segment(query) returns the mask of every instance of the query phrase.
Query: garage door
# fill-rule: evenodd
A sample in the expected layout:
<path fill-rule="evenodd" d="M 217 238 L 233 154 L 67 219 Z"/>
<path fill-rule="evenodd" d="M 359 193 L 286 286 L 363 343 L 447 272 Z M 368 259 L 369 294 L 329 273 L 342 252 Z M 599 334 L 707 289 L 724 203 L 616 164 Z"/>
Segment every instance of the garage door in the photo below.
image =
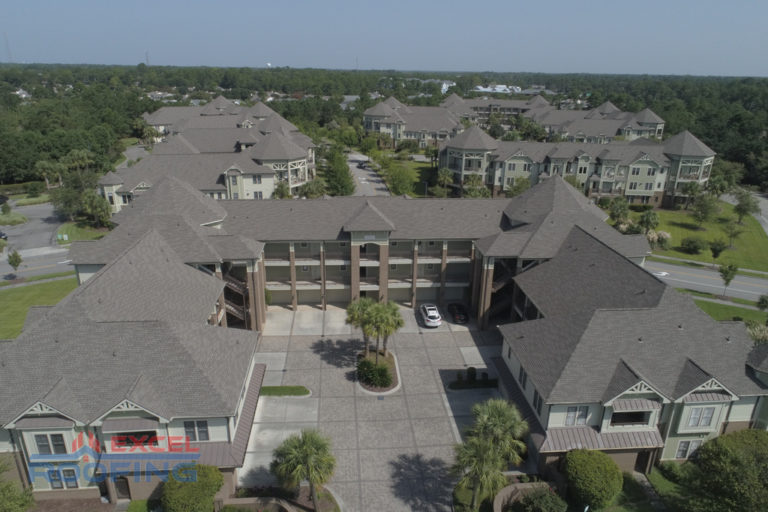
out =
<path fill-rule="evenodd" d="M 297 298 L 298 304 L 305 305 L 319 305 L 321 302 L 321 292 L 318 288 L 318 290 L 297 290 Z"/>
<path fill-rule="evenodd" d="M 421 289 L 417 289 L 417 303 L 428 301 L 432 302 L 436 301 L 438 296 L 439 288 L 425 288 Z"/>

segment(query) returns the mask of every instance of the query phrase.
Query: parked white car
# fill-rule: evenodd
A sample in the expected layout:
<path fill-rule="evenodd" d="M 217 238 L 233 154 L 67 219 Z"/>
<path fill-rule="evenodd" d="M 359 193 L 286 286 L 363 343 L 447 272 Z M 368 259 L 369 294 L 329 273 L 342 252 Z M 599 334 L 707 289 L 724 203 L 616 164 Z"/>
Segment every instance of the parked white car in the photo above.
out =
<path fill-rule="evenodd" d="M 421 315 L 424 322 L 425 326 L 430 327 L 439 327 L 442 323 L 442 319 L 438 309 L 434 304 L 422 304 L 419 309 Z"/>

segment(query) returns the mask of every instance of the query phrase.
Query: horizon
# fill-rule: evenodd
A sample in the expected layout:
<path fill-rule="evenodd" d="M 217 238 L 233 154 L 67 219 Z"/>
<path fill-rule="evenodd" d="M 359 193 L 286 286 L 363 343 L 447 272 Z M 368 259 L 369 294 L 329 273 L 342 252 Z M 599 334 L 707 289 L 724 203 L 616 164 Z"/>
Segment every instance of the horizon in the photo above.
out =
<path fill-rule="evenodd" d="M 473 11 L 456 2 L 408 2 L 396 0 L 384 6 L 344 0 L 305 3 L 296 0 L 279 5 L 232 0 L 214 5 L 201 1 L 170 0 L 159 5 L 140 0 L 129 6 L 88 0 L 65 4 L 44 0 L 31 3 L 15 3 L 5 7 L 0 27 L 3 37 L 2 62 L 9 64 L 136 65 L 143 62 L 152 66 L 242 68 L 275 68 L 446 73 L 503 73 L 739 77 L 768 78 L 768 63 L 760 53 L 768 44 L 768 34 L 761 25 L 768 16 L 768 3 L 727 5 L 713 0 L 646 1 L 641 4 L 625 4 L 599 0 L 578 7 L 562 0 L 552 0 L 544 9 L 540 6 L 491 0 Z"/>

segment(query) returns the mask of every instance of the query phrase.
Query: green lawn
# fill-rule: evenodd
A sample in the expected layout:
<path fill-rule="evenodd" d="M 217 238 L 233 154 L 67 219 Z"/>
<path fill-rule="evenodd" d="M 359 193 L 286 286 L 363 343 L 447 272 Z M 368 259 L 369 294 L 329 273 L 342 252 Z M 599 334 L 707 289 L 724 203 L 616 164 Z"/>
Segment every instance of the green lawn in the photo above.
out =
<path fill-rule="evenodd" d="M 67 222 L 58 228 L 57 235 L 67 235 L 67 240 L 63 240 L 63 236 L 59 236 L 58 243 L 61 244 L 67 244 L 73 241 L 84 240 L 96 240 L 101 238 L 108 232 L 104 229 L 99 229 L 93 228 L 81 221 L 77 221 L 75 222 Z"/>
<path fill-rule="evenodd" d="M 49 202 L 50 200 L 49 194 L 43 193 L 36 197 L 30 197 L 26 194 L 22 194 L 15 196 L 10 196 L 15 202 L 16 206 L 26 206 L 40 204 Z"/>
<path fill-rule="evenodd" d="M 261 386 L 260 395 L 265 396 L 306 396 L 310 394 L 310 391 L 305 386 Z"/>
<path fill-rule="evenodd" d="M 11 226 L 25 223 L 28 219 L 23 215 L 12 210 L 8 215 L 0 214 L 0 225 Z"/>
<path fill-rule="evenodd" d="M 428 183 L 428 187 L 432 186 L 434 179 L 435 171 L 429 162 L 420 162 L 409 160 L 394 160 L 392 165 L 399 165 L 412 170 L 416 173 L 416 180 L 414 183 L 412 197 L 429 197 L 425 193 L 424 181 Z"/>
<path fill-rule="evenodd" d="M 8 286 L 23 283 L 33 282 L 42 280 L 68 276 L 75 276 L 77 272 L 73 271 L 66 271 L 54 273 L 25 277 L 11 281 L 0 281 L 0 287 Z"/>
<path fill-rule="evenodd" d="M 624 473 L 624 482 L 622 490 L 609 506 L 600 510 L 606 512 L 653 512 L 654 510 L 649 499 L 640 485 L 631 475 Z"/>
<path fill-rule="evenodd" d="M 719 201 L 721 211 L 714 220 L 703 224 L 702 229 L 698 228 L 689 211 L 683 210 L 656 210 L 659 216 L 660 222 L 657 231 L 668 231 L 672 237 L 669 250 L 655 250 L 657 254 L 712 263 L 712 258 L 709 250 L 703 251 L 697 255 L 690 254 L 680 250 L 680 242 L 687 237 L 698 237 L 708 241 L 720 238 L 727 240 L 723 228 L 729 219 L 734 219 L 733 206 Z M 726 250 L 716 262 L 722 264 L 734 263 L 741 268 L 768 271 L 768 236 L 754 217 L 748 216 L 743 219 L 743 224 L 741 228 L 745 231 L 734 241 L 734 248 Z M 633 219 L 639 217 L 640 213 L 632 212 Z"/>
<path fill-rule="evenodd" d="M 675 288 L 680 292 L 695 296 L 716 299 L 724 300 L 728 300 L 737 304 L 741 304 L 751 306 L 756 306 L 758 302 L 745 299 L 730 297 L 721 298 L 721 296 L 707 292 L 703 292 L 696 290 L 681 288 Z"/>
<path fill-rule="evenodd" d="M 760 311 L 743 308 L 736 306 L 725 305 L 702 300 L 693 301 L 704 311 L 717 321 L 729 321 L 734 319 L 734 317 L 739 317 L 744 320 L 754 320 L 761 323 L 765 323 L 768 314 Z"/>
<path fill-rule="evenodd" d="M 652 472 L 647 475 L 649 481 L 656 491 L 670 512 L 683 511 L 688 501 L 688 491 L 683 487 L 667 479 L 658 468 L 654 468 Z"/>
<path fill-rule="evenodd" d="M 26 286 L 5 290 L 0 290 L 0 339 L 8 339 L 15 338 L 20 334 L 29 308 L 34 305 L 52 305 L 56 304 L 77 287 L 77 280 L 74 278 Z"/>

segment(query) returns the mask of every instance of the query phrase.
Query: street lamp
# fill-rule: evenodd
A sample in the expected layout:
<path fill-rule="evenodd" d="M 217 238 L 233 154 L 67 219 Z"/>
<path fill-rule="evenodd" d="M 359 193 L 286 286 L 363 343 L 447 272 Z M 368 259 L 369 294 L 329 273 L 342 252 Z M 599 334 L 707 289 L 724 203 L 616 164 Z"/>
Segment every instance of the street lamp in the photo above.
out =
<path fill-rule="evenodd" d="M 426 181 L 424 181 L 424 196 L 427 197 L 428 193 L 428 182 Z"/>

